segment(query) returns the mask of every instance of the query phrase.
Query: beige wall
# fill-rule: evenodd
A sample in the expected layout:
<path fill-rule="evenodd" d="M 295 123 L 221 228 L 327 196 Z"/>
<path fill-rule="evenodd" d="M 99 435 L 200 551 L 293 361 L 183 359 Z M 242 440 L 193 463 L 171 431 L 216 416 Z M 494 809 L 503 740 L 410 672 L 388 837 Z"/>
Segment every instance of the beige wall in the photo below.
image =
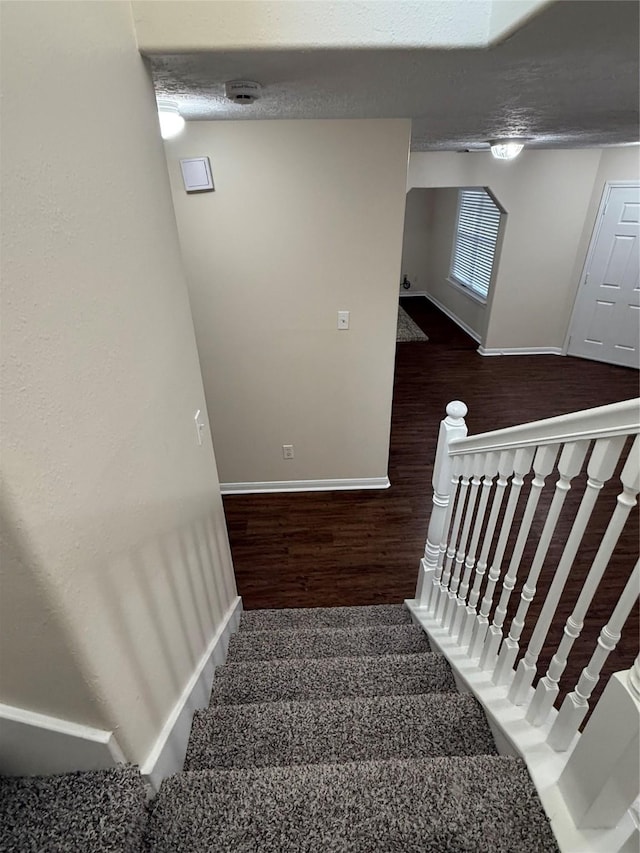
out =
<path fill-rule="evenodd" d="M 406 275 L 411 283 L 411 288 L 407 291 L 401 290 L 401 295 L 410 295 L 416 291 L 425 291 L 427 287 L 427 271 L 429 262 L 432 218 L 431 213 L 431 191 L 416 189 L 407 193 L 406 198 L 401 269 L 402 276 Z"/>
<path fill-rule="evenodd" d="M 213 423 L 214 444 L 222 483 L 386 477 L 387 468 L 395 342 L 396 310 L 400 265 L 410 122 L 403 120 L 311 121 L 188 122 L 185 132 L 165 145 L 184 262 L 186 266 L 207 400 Z M 210 156 L 216 191 L 187 196 L 181 183 L 179 157 Z M 337 331 L 337 310 L 351 311 L 351 330 Z M 282 444 L 294 444 L 295 460 L 283 460 Z"/>
<path fill-rule="evenodd" d="M 213 451 L 207 435 L 202 448 L 196 444 L 193 412 L 206 408 L 152 88 L 136 47 L 128 3 L 4 3 L 2 10 L 2 314 L 3 318 L 2 461 L 4 480 L 0 692 L 2 702 L 77 722 L 117 730 L 116 737 L 130 761 L 143 761 L 235 593 Z"/>
<path fill-rule="evenodd" d="M 507 8 L 496 13 L 494 0 L 445 0 L 422 0 L 418 3 L 399 3 L 394 0 L 359 0 L 355 3 L 338 0 L 287 0 L 243 0 L 239 2 L 224 0 L 133 0 L 132 5 L 139 45 L 143 52 L 160 53 L 197 52 L 215 49 L 229 51 L 271 49 L 306 50 L 340 48 L 422 48 L 467 46 L 486 47 L 487 43 L 518 24 L 519 19 L 530 14 L 534 6 L 543 4 L 546 0 L 497 0 Z"/>
<path fill-rule="evenodd" d="M 533 347 L 562 347 L 569 320 L 568 294 L 574 286 L 576 255 L 601 156 L 601 150 L 532 150 L 523 152 L 516 161 L 499 163 L 487 153 L 412 153 L 407 187 L 489 186 L 508 214 L 484 345 L 490 348 Z"/>

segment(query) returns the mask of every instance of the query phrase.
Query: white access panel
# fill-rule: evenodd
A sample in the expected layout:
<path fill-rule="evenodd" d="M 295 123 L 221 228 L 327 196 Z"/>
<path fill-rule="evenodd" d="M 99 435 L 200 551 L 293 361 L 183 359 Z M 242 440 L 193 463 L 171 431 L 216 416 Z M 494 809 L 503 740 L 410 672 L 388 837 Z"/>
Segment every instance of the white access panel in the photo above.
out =
<path fill-rule="evenodd" d="M 621 186 L 610 185 L 606 190 L 576 301 L 571 325 L 568 354 L 635 368 L 640 368 L 640 184 L 628 184 Z"/>
<path fill-rule="evenodd" d="M 197 158 L 181 159 L 180 162 L 184 185 L 187 192 L 197 192 L 210 191 L 214 190 L 214 187 L 209 157 L 199 157 Z"/>

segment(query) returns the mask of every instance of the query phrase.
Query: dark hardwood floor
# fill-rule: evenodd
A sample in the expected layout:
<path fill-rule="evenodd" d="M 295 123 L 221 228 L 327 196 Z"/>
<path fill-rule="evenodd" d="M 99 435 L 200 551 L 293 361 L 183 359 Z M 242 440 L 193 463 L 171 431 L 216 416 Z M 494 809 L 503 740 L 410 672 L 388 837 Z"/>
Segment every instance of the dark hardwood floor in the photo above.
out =
<path fill-rule="evenodd" d="M 397 344 L 389 467 L 390 489 L 381 491 L 326 492 L 225 496 L 224 501 L 237 580 L 245 608 L 335 606 L 399 602 L 413 596 L 419 562 L 423 552 L 430 509 L 432 469 L 439 423 L 450 400 L 461 399 L 470 407 L 467 422 L 470 435 L 638 396 L 638 375 L 635 371 L 569 357 L 547 356 L 482 357 L 476 353 L 477 344 L 422 296 L 402 299 L 402 305 L 428 335 L 429 342 Z M 572 654 L 561 686 L 572 689 L 594 646 L 599 631 L 613 607 L 637 556 L 638 518 L 635 510 L 584 626 L 585 651 Z M 539 661 L 544 667 L 557 646 L 561 633 L 611 513 L 619 487 L 614 480 L 602 491 L 558 610 L 560 618 L 552 630 Z M 548 586 L 570 528 L 585 481 L 584 477 L 575 479 L 538 587 L 541 592 Z M 638 610 L 629 619 L 618 648 L 609 658 L 607 673 L 631 666 L 638 649 Z M 539 513 L 533 526 L 533 542 L 524 555 L 520 575 L 525 575 L 544 519 Z M 541 595 L 535 599 L 522 641 L 527 642 Z M 541 502 L 542 512 L 548 506 L 556 476 L 551 476 Z M 517 604 L 523 577 L 519 578 L 511 603 Z"/>

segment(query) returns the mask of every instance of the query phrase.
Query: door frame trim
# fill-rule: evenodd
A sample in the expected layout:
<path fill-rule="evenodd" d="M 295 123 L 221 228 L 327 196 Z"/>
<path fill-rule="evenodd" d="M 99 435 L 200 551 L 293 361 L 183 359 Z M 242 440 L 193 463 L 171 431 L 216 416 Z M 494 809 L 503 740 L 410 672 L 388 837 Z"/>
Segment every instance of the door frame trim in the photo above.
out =
<path fill-rule="evenodd" d="M 628 187 L 633 188 L 640 188 L 640 180 L 629 179 L 628 180 L 610 181 L 605 182 L 593 227 L 590 241 L 576 291 L 570 319 L 562 348 L 562 355 L 568 355 L 568 349 L 574 323 L 577 313 L 580 293 L 592 260 L 604 217 L 604 210 L 609 198 L 612 189 Z"/>

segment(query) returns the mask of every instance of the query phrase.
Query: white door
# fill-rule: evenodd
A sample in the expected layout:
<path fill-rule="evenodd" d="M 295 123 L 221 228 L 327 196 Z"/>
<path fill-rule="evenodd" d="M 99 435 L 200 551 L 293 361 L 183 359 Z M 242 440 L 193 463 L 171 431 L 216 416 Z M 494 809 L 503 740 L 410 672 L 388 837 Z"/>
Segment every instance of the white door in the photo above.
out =
<path fill-rule="evenodd" d="M 571 325 L 568 354 L 625 366 L 639 368 L 640 334 L 640 184 L 626 184 L 622 186 L 607 186 L 582 280 L 577 296 Z"/>

